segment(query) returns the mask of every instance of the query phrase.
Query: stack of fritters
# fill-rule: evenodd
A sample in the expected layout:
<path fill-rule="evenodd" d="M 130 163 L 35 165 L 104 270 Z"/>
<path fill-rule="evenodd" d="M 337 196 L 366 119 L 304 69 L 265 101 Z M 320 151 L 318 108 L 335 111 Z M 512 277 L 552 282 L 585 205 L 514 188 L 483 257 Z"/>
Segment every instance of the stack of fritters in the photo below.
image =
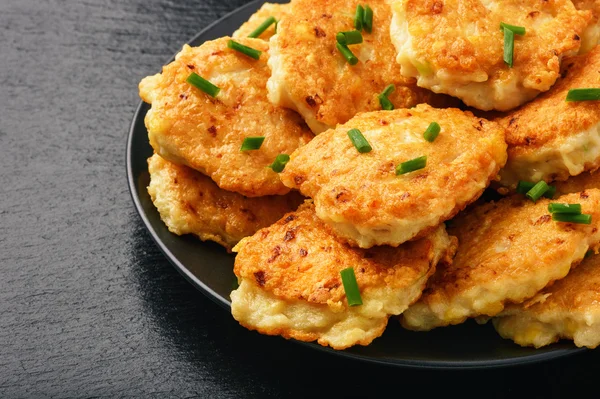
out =
<path fill-rule="evenodd" d="M 574 338 L 577 345 L 595 346 L 600 340 L 593 299 L 599 296 L 595 253 L 600 246 L 600 184 L 591 172 L 600 166 L 600 101 L 564 101 L 573 88 L 600 88 L 600 1 L 538 1 L 294 0 L 285 4 L 266 4 L 231 35 L 192 48 L 186 45 L 173 62 L 140 83 L 140 97 L 152 106 L 145 119 L 154 155 L 149 161 L 151 197 L 167 227 L 175 234 L 195 234 L 203 240 L 214 240 L 235 253 L 234 271 L 240 286 L 231 294 L 233 316 L 245 328 L 340 349 L 369 344 L 384 332 L 390 317 L 397 317 L 405 329 L 424 330 L 461 323 L 472 318 L 482 323 L 491 318 L 500 333 L 522 345 L 542 346 L 561 338 Z M 577 203 L 591 224 L 554 221 L 548 207 L 551 203 Z M 519 183 L 558 182 L 554 199 L 531 197 L 515 192 Z M 351 269 L 362 303 L 349 301 L 342 273 Z M 200 91 L 186 80 L 193 72 L 221 89 L 217 94 Z M 340 33 L 359 30 L 361 41 L 340 46 Z M 261 53 L 253 58 L 232 48 L 230 39 Z M 249 138 L 263 137 L 258 149 L 241 150 L 242 142 Z M 517 32 L 507 61 L 507 25 Z M 491 201 L 481 196 L 487 189 L 507 197 Z M 586 278 L 589 282 L 578 296 L 577 285 Z M 266 21 L 276 22 L 257 32 Z M 372 12 L 372 23 L 362 16 Z"/>

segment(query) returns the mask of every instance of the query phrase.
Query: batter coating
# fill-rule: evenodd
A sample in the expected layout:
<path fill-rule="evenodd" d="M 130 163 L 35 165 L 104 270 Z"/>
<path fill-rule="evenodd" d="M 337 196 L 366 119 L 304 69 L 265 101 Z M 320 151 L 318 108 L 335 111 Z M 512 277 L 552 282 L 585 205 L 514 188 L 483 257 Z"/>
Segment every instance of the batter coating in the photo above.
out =
<path fill-rule="evenodd" d="M 479 197 L 507 160 L 503 129 L 496 123 L 474 117 L 471 113 L 452 108 L 437 109 L 423 103 L 413 108 L 361 113 L 346 123 L 317 136 L 307 145 L 294 152 L 281 177 L 283 184 L 300 190 L 303 195 L 313 198 L 318 216 L 335 230 L 336 234 L 354 246 L 367 248 L 377 245 L 397 245 L 425 234 L 440 223 L 449 219 Z M 421 156 L 427 156 L 427 164 L 424 169 L 396 176 L 396 165 Z M 373 148 L 371 152 L 359 153 L 346 134 L 353 128 L 359 129 Z M 442 127 L 439 135 L 432 144 L 423 138 L 423 133 L 434 120 Z"/>
<path fill-rule="evenodd" d="M 511 339 L 521 346 L 532 346 L 538 348 L 545 346 L 563 339 L 573 340 L 576 346 L 581 347 L 596 348 L 600 343 L 600 256 L 590 254 L 585 260 L 565 277 L 548 288 L 544 289 L 533 298 L 522 304 L 508 307 L 497 317 L 492 320 L 494 326 L 503 338 Z"/>
<path fill-rule="evenodd" d="M 139 85 L 140 97 L 152 105 L 145 118 L 150 142 L 156 153 L 173 162 L 186 165 L 211 177 L 220 188 L 251 197 L 289 193 L 289 189 L 282 184 L 277 173 L 268 167 L 280 153 L 288 154 L 309 141 L 313 136 L 300 117 L 293 111 L 273 106 L 267 99 L 266 82 L 271 73 L 267 64 L 269 50 L 267 41 L 256 39 L 238 38 L 238 42 L 263 52 L 258 61 L 226 47 L 229 38 L 224 37 L 193 48 L 185 45 L 174 61 L 163 67 L 162 73 L 144 78 Z M 222 89 L 215 99 L 185 81 L 193 71 Z M 240 147 L 247 136 L 264 136 L 265 140 L 259 150 L 241 152 Z"/>
<path fill-rule="evenodd" d="M 429 281 L 423 296 L 402 315 L 401 322 L 406 329 L 425 331 L 438 327 L 462 323 L 468 318 L 495 316 L 502 311 L 507 303 L 520 303 L 530 298 L 553 281 L 562 279 L 582 260 L 589 249 L 597 250 L 600 242 L 600 190 L 592 189 L 584 192 L 565 195 L 554 200 L 542 199 L 534 203 L 521 195 L 515 195 L 471 209 L 453 220 L 448 228 L 450 234 L 457 236 L 459 246 L 452 265 L 440 265 Z M 592 225 L 554 222 L 547 210 L 549 202 L 581 204 L 583 213 L 592 215 Z"/>
<path fill-rule="evenodd" d="M 580 50 L 580 54 L 590 51 L 593 48 L 600 43 L 600 0 L 572 0 L 572 1 L 577 10 L 590 10 L 592 14 L 592 18 L 588 26 L 583 33 L 581 38 L 582 42 Z"/>
<path fill-rule="evenodd" d="M 600 172 L 596 171 L 592 172 L 585 172 L 573 177 L 571 177 L 565 181 L 558 182 L 554 182 L 553 185 L 555 185 L 557 195 L 579 192 L 594 188 L 600 189 Z"/>
<path fill-rule="evenodd" d="M 395 84 L 396 90 L 388 97 L 396 108 L 411 107 L 419 103 L 428 102 L 439 106 L 456 105 L 456 101 L 417 87 L 415 79 L 403 77 L 394 61 L 396 51 L 390 40 L 389 29 L 391 10 L 385 0 L 371 0 L 367 2 L 373 11 L 373 25 L 372 34 L 362 30 L 363 43 L 348 46 L 360 62 L 351 66 L 336 48 L 336 33 L 353 30 L 353 17 L 357 4 L 367 4 L 357 0 L 294 0 L 291 4 L 290 17 L 279 22 L 277 34 L 271 38 L 271 57 L 268 61 L 273 73 L 268 83 L 269 97 L 273 104 L 294 109 L 302 115 L 314 133 L 318 134 L 341 123 L 345 123 L 358 112 L 377 110 L 381 109 L 377 96 L 390 84 Z"/>
<path fill-rule="evenodd" d="M 417 78 L 419 86 L 460 98 L 468 105 L 483 110 L 510 110 L 532 99 L 540 93 L 549 90 L 560 75 L 559 70 L 562 57 L 577 54 L 581 44 L 581 36 L 591 20 L 591 11 L 577 11 L 570 0 L 527 1 L 515 0 L 501 1 L 493 0 L 392 0 L 393 17 L 391 27 L 391 38 L 398 52 L 397 59 L 403 76 Z M 525 35 L 515 35 L 513 65 L 512 69 L 504 62 L 504 35 L 500 27 L 501 22 L 526 28 Z"/>
<path fill-rule="evenodd" d="M 254 236 L 243 239 L 233 250 L 237 252 L 234 269 L 240 285 L 231 294 L 233 316 L 243 327 L 270 335 L 277 335 L 302 341 L 316 341 L 321 345 L 340 350 L 356 345 L 368 345 L 385 331 L 390 315 L 399 315 L 420 296 L 428 278 L 442 258 L 450 260 L 456 245 L 455 239 L 448 236 L 443 225 L 426 237 L 397 248 L 381 247 L 366 250 L 351 248 L 336 238 L 329 228 L 316 217 L 312 204 L 308 201 L 295 212 L 289 213 L 272 226 L 260 230 Z M 348 306 L 339 271 L 353 266 L 363 304 L 358 306 Z"/>
<path fill-rule="evenodd" d="M 305 200 L 295 191 L 283 196 L 269 196 L 257 198 L 248 198 L 236 193 L 222 190 L 208 177 L 190 168 L 167 161 L 155 153 L 148 161 L 150 180 L 148 191 L 155 206 L 160 213 L 161 219 L 172 233 L 179 235 L 194 234 L 204 241 L 210 240 L 218 243 L 231 252 L 232 247 L 243 238 L 252 235 L 259 229 L 270 225 L 282 217 L 286 213 L 294 210 Z"/>
<path fill-rule="evenodd" d="M 289 3 L 284 4 L 272 3 L 264 3 L 253 15 L 232 34 L 232 38 L 245 38 L 261 25 L 268 17 L 273 17 L 278 21 L 285 16 L 288 15 L 290 6 Z M 275 24 L 270 26 L 260 35 L 257 38 L 268 41 L 275 33 Z"/>
<path fill-rule="evenodd" d="M 510 188 L 515 188 L 519 180 L 523 180 L 536 182 L 540 180 L 550 181 L 565 180 L 570 176 L 600 167 L 600 101 L 565 102 L 568 91 L 575 88 L 600 88 L 600 45 L 587 54 L 564 59 L 562 72 L 563 78 L 558 80 L 552 89 L 529 103 L 497 120 L 506 130 L 506 140 L 508 144 L 508 160 L 506 166 L 500 171 L 501 179 L 500 184 Z"/>

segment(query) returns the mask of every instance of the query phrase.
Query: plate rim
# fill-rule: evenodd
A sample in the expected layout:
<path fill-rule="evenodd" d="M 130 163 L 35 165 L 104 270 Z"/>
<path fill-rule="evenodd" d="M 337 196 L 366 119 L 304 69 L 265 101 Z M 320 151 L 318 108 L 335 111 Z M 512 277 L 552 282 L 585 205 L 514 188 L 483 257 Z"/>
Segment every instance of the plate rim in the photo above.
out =
<path fill-rule="evenodd" d="M 413 369 L 442 370 L 454 370 L 493 369 L 528 365 L 565 357 L 584 352 L 590 350 L 584 347 L 563 348 L 524 356 L 501 359 L 483 360 L 463 360 L 459 361 L 433 360 L 375 358 L 342 350 L 338 351 L 312 342 L 306 342 L 289 339 L 289 341 L 323 352 L 354 360 L 393 367 Z M 125 160 L 126 164 L 126 171 L 129 193 L 135 208 L 144 225 L 155 243 L 166 258 L 184 278 L 203 294 L 224 309 L 230 311 L 230 302 L 197 277 L 175 256 L 161 239 L 147 216 L 139 196 L 133 171 L 133 143 L 136 131 L 136 127 L 142 114 L 149 105 L 140 100 L 131 120 L 127 135 Z M 283 0 L 253 0 L 231 11 L 206 26 L 185 43 L 190 45 L 215 27 L 239 13 L 251 8 L 257 9 L 264 3 L 287 3 Z M 174 53 L 163 65 L 171 62 L 176 58 Z"/>

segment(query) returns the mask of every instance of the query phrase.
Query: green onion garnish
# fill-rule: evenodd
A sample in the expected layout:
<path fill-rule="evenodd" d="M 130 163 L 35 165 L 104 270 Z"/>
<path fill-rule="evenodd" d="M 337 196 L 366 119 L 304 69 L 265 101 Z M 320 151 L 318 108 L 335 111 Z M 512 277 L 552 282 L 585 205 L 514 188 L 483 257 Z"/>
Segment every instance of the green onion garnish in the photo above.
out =
<path fill-rule="evenodd" d="M 550 203 L 548 206 L 548 211 L 551 213 L 575 214 L 581 214 L 581 205 L 579 204 L 573 204 L 563 203 L 565 204 L 557 203 Z"/>
<path fill-rule="evenodd" d="M 593 255 L 594 255 L 594 250 L 590 250 L 592 249 L 589 250 L 585 253 L 584 258 L 587 258 Z"/>
<path fill-rule="evenodd" d="M 340 273 L 341 277 L 347 300 L 349 306 L 362 305 L 362 300 L 354 271 L 352 267 L 341 270 Z"/>
<path fill-rule="evenodd" d="M 253 137 L 248 137 L 244 138 L 244 140 L 240 149 L 240 151 L 259 150 L 265 138 L 264 136 L 255 136 Z"/>
<path fill-rule="evenodd" d="M 250 38 L 256 38 L 260 36 L 270 25 L 275 23 L 277 22 L 275 18 L 276 17 L 270 16 L 263 22 L 252 32 L 247 36 Z"/>
<path fill-rule="evenodd" d="M 354 65 L 358 63 L 358 59 L 346 45 L 343 45 L 338 42 L 336 45 L 337 49 L 339 50 L 350 65 Z"/>
<path fill-rule="evenodd" d="M 426 141 L 432 142 L 436 139 L 439 134 L 441 129 L 440 125 L 436 122 L 431 122 L 430 124 L 424 133 L 424 137 Z"/>
<path fill-rule="evenodd" d="M 505 22 L 501 22 L 500 25 L 500 29 L 507 29 L 511 31 L 515 34 L 520 35 L 525 35 L 526 31 L 525 27 L 516 26 L 504 23 Z"/>
<path fill-rule="evenodd" d="M 526 197 L 535 202 L 536 201 L 547 191 L 548 191 L 549 187 L 547 183 L 546 182 L 542 180 L 535 184 L 525 195 Z"/>
<path fill-rule="evenodd" d="M 229 48 L 244 54 L 252 58 L 257 60 L 259 59 L 262 52 L 258 50 L 252 48 L 241 44 L 232 40 L 229 40 L 227 45 Z"/>
<path fill-rule="evenodd" d="M 288 162 L 290 160 L 290 156 L 286 154 L 279 154 L 274 161 L 269 167 L 274 171 L 278 173 L 282 172 L 284 170 L 285 166 Z"/>
<path fill-rule="evenodd" d="M 552 213 L 552 220 L 559 222 L 571 223 L 586 224 L 591 224 L 592 215 L 588 214 L 578 214 L 556 213 Z"/>
<path fill-rule="evenodd" d="M 395 108 L 394 107 L 393 103 L 389 100 L 388 96 L 395 91 L 395 85 L 393 84 L 389 84 L 383 91 L 382 93 L 378 95 L 378 98 L 382 109 L 385 110 L 392 110 Z"/>
<path fill-rule="evenodd" d="M 354 18 L 354 25 L 356 29 L 360 31 L 363 27 L 364 15 L 364 9 L 361 5 L 357 5 Z"/>
<path fill-rule="evenodd" d="M 517 193 L 524 194 L 525 194 L 535 186 L 535 183 L 524 181 L 519 181 L 517 186 L 516 189 Z M 549 188 L 543 195 L 544 197 L 552 199 L 553 198 L 556 191 L 556 186 L 549 186 Z"/>
<path fill-rule="evenodd" d="M 503 28 L 504 38 L 504 50 L 503 57 L 504 61 L 508 66 L 512 68 L 513 66 L 514 41 L 514 32 L 507 28 Z"/>
<path fill-rule="evenodd" d="M 580 88 L 574 89 L 569 90 L 565 101 L 595 101 L 600 100 L 600 88 Z"/>
<path fill-rule="evenodd" d="M 363 26 L 365 30 L 369 33 L 373 32 L 372 31 L 373 14 L 373 10 L 369 7 L 371 6 L 366 5 L 364 9 Z"/>
<path fill-rule="evenodd" d="M 337 33 L 336 38 L 337 42 L 343 45 L 347 45 L 358 44 L 363 42 L 363 38 L 361 32 L 357 30 L 355 30 L 351 31 L 341 32 Z"/>
<path fill-rule="evenodd" d="M 203 78 L 194 72 L 192 72 L 186 80 L 188 83 L 201 90 L 212 97 L 216 97 L 220 90 L 220 88 L 216 86 L 207 80 Z"/>
<path fill-rule="evenodd" d="M 422 169 L 426 166 L 427 156 L 423 156 L 404 162 L 400 164 L 396 167 L 396 175 L 405 174 L 417 170 Z"/>
<path fill-rule="evenodd" d="M 371 152 L 372 148 L 360 130 L 356 129 L 350 129 L 347 133 L 351 141 L 358 151 L 360 153 L 366 153 Z"/>

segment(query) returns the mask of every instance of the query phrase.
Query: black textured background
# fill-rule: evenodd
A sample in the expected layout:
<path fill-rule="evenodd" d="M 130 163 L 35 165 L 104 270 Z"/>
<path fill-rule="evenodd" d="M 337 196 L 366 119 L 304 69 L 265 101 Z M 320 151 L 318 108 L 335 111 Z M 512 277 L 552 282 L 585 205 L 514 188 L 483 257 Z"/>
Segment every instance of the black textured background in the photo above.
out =
<path fill-rule="evenodd" d="M 130 199 L 125 174 L 126 133 L 138 101 L 137 84 L 142 77 L 154 73 L 185 42 L 211 22 L 248 1 L 190 0 L 0 0 L 0 398 L 161 397 L 249 398 L 254 397 L 380 397 L 385 396 L 406 397 L 413 389 L 425 396 L 460 392 L 462 396 L 507 397 L 527 393 L 529 397 L 558 397 L 575 395 L 596 387 L 598 351 L 590 351 L 537 365 L 469 372 L 413 370 L 360 363 L 316 351 L 278 338 L 261 336 L 241 328 L 230 315 L 192 287 L 162 256 L 146 231 Z"/>

